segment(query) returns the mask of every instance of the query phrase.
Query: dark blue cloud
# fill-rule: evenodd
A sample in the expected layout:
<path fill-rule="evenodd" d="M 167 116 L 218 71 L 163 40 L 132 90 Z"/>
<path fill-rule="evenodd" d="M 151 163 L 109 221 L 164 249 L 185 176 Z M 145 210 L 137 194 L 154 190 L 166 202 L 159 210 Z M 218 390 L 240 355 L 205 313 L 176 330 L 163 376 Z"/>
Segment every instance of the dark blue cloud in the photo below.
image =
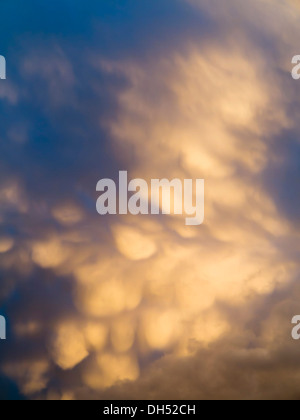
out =
<path fill-rule="evenodd" d="M 300 197 L 299 193 L 300 177 L 300 135 L 294 130 L 285 130 L 278 138 L 274 140 L 272 151 L 274 153 L 275 159 L 271 157 L 270 161 L 265 171 L 264 179 L 267 189 L 273 197 L 276 204 L 284 221 L 288 221 L 294 223 L 298 223 L 300 220 Z"/>
<path fill-rule="evenodd" d="M 0 102 L 0 110 L 2 121 L 0 129 L 0 149 L 1 163 L 0 167 L 1 183 L 15 176 L 23 186 L 31 200 L 45 201 L 48 205 L 67 197 L 78 199 L 82 194 L 93 197 L 96 181 L 103 176 L 116 177 L 120 164 L 112 153 L 109 133 L 100 125 L 100 120 L 112 120 L 118 116 L 116 93 L 126 87 L 127 82 L 122 76 L 110 75 L 92 66 L 89 59 L 92 54 L 108 59 L 125 57 L 144 61 L 148 55 L 163 54 L 173 48 L 179 50 L 181 44 L 186 42 L 188 37 L 206 35 L 210 27 L 207 19 L 182 0 L 167 1 L 149 0 L 141 2 L 132 0 L 111 2 L 55 1 L 42 4 L 38 1 L 30 0 L 25 5 L 17 1 L 3 1 L 0 7 L 1 15 L 5 17 L 0 29 L 0 52 L 7 55 L 8 82 L 13 84 L 18 100 L 14 103 L 4 100 Z M 62 60 L 72 73 L 75 82 L 68 84 L 68 77 L 60 73 L 59 65 L 52 67 L 52 60 Z M 40 62 L 35 69 L 24 69 L 25 60 Z"/>

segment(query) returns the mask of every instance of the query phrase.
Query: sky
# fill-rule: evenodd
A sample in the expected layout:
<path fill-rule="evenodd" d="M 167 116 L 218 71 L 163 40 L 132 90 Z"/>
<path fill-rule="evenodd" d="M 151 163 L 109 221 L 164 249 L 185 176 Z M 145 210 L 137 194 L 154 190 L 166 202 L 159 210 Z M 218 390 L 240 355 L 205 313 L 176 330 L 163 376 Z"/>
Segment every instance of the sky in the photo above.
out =
<path fill-rule="evenodd" d="M 7 320 L 7 340 L 0 340 L 0 399 L 66 400 L 87 399 L 189 399 L 204 400 L 300 399 L 300 343 L 291 339 L 292 317 L 300 313 L 299 255 L 300 219 L 299 183 L 300 179 L 300 82 L 291 78 L 292 57 L 300 53 L 299 1 L 289 0 L 150 0 L 53 0 L 49 2 L 0 0 L 0 52 L 7 60 L 7 79 L 0 82 L 0 312 Z M 205 224 L 185 227 L 184 216 L 98 215 L 96 184 L 102 178 L 118 179 L 119 171 L 127 171 L 130 179 L 205 179 Z"/>

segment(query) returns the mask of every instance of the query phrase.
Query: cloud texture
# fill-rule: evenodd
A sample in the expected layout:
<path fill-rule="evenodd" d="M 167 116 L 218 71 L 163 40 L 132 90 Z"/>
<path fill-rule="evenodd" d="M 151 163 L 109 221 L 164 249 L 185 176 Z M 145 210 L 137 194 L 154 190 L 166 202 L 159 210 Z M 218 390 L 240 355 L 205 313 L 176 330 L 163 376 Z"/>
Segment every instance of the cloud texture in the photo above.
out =
<path fill-rule="evenodd" d="M 291 59 L 298 51 L 300 9 L 295 2 L 272 0 L 253 0 L 245 4 L 235 0 L 223 2 L 214 0 L 130 1 L 104 5 L 91 1 L 89 6 L 80 2 L 54 1 L 43 10 L 32 0 L 28 4 L 22 25 L 3 29 L 3 48 L 10 66 L 7 81 L 0 84 L 0 272 L 1 276 L 0 309 L 9 321 L 9 339 L 0 344 L 0 369 L 5 383 L 1 396 L 22 396 L 35 399 L 83 399 L 87 398 L 124 399 L 299 399 L 300 347 L 291 337 L 291 318 L 300 312 L 299 263 L 299 134 L 300 85 L 291 78 Z M 182 216 L 99 216 L 96 211 L 96 182 L 103 177 L 117 179 L 119 170 L 128 170 L 130 178 L 205 178 L 205 224 L 199 227 L 186 227 Z M 4 15 L 16 25 L 22 14 L 13 17 L 12 1 L 2 5 Z"/>

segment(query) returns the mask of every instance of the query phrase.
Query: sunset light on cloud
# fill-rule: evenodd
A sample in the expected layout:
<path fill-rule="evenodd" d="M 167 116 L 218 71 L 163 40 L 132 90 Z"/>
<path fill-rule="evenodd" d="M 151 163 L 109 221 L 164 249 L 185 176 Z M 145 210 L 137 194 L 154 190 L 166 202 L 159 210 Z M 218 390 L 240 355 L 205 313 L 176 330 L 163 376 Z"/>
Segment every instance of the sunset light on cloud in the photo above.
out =
<path fill-rule="evenodd" d="M 16 0 L 1 3 L 0 12 L 7 21 L 0 30 L 0 53 L 10 60 L 7 80 L 0 81 L 0 313 L 8 319 L 8 339 L 0 342 L 0 398 L 57 399 L 299 399 L 300 344 L 291 337 L 292 317 L 300 313 L 299 259 L 300 247 L 299 189 L 300 173 L 300 84 L 291 77 L 291 58 L 300 51 L 299 3 L 286 0 L 252 0 L 246 3 L 235 0 L 142 0 L 107 2 L 55 1 L 43 6 L 33 0 L 18 9 Z M 101 216 L 96 212 L 97 181 L 108 178 L 118 181 L 119 171 L 128 171 L 129 179 L 205 180 L 205 219 L 201 226 L 186 226 L 184 214 L 137 215 L 123 214 Z M 174 194 L 172 204 L 181 199 Z"/>

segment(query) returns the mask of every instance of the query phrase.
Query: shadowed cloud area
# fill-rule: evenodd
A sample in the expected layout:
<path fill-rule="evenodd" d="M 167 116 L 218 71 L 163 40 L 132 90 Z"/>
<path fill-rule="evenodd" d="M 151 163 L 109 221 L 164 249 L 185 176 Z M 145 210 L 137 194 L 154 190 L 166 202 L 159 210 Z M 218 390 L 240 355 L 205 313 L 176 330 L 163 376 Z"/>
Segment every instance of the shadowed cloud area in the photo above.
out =
<path fill-rule="evenodd" d="M 291 318 L 300 312 L 300 292 L 299 279 L 300 84 L 291 77 L 291 59 L 298 51 L 300 9 L 296 1 L 254 0 L 245 4 L 237 0 L 194 0 L 54 1 L 50 2 L 5 0 L 0 3 L 0 53 L 7 59 L 7 79 L 0 82 L 0 312 L 8 321 L 7 341 L 0 341 L 0 399 L 7 399 L 299 399 L 300 367 L 300 346 L 291 337 Z M 99 216 L 96 211 L 96 184 L 103 177 L 117 180 L 119 170 L 127 170 L 130 178 L 205 179 L 205 224 L 197 227 L 186 227 L 183 216 Z"/>

